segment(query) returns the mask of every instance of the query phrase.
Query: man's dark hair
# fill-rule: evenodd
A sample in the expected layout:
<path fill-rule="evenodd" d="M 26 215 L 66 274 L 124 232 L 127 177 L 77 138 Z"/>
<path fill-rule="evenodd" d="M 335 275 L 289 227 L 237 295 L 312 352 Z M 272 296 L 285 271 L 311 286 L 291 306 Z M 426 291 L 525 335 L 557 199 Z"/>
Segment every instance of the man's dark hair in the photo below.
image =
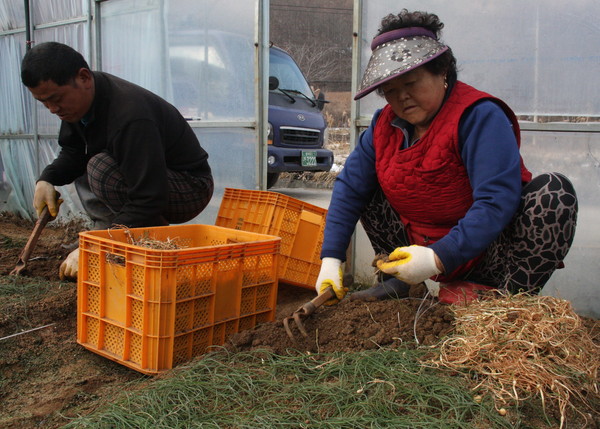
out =
<path fill-rule="evenodd" d="M 75 77 L 81 68 L 89 68 L 88 64 L 80 53 L 68 46 L 57 42 L 45 42 L 31 48 L 24 57 L 21 64 L 21 79 L 24 85 L 30 88 L 37 87 L 40 83 L 48 80 L 53 81 L 56 85 L 61 86 L 71 82 Z"/>

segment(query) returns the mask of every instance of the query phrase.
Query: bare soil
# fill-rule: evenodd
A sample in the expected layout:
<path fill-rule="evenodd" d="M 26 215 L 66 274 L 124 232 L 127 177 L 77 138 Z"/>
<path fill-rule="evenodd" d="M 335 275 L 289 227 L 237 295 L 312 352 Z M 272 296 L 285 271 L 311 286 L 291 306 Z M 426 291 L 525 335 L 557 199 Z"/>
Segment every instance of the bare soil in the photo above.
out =
<path fill-rule="evenodd" d="M 315 292 L 301 293 L 294 286 L 280 285 L 277 318 L 275 323 L 263 324 L 252 330 L 241 332 L 231 337 L 230 342 L 233 347 L 242 350 L 267 349 L 277 354 L 284 354 L 293 349 L 316 353 L 367 350 L 412 343 L 431 346 L 452 331 L 454 318 L 449 306 L 422 299 L 424 290 L 415 286 L 411 291 L 411 296 L 401 300 L 363 301 L 345 299 L 335 305 L 319 307 L 313 314 L 300 320 L 308 335 L 304 337 L 292 318 L 289 323 L 293 339 L 288 336 L 282 323 L 283 318 L 290 317 L 298 307 L 298 301 L 302 304 L 314 298 Z"/>
<path fill-rule="evenodd" d="M 48 225 L 42 233 L 26 272 L 17 277 L 9 275 L 34 225 L 12 215 L 0 214 L 0 288 L 10 287 L 17 292 L 0 300 L 0 428 L 60 427 L 76 416 L 89 413 L 118 396 L 119 392 L 140 387 L 138 382 L 151 382 L 152 378 L 90 352 L 76 343 L 76 283 L 62 282 L 58 279 L 58 268 L 62 259 L 70 252 L 67 246 L 77 240 L 77 225 L 63 226 Z M 281 284 L 279 288 L 276 321 L 233 335 L 227 345 L 231 350 L 270 349 L 276 353 L 286 353 L 293 350 L 314 352 L 356 351 L 388 346 L 425 344 L 431 345 L 453 330 L 453 316 L 448 306 L 420 299 L 424 290 L 413 289 L 407 299 L 368 302 L 344 300 L 335 306 L 322 306 L 303 323 L 309 335 L 306 339 L 294 328 L 294 341 L 286 333 L 281 321 L 316 295 L 312 290 Z M 40 297 L 34 300 L 21 299 L 18 289 L 39 283 Z M 600 328 L 595 321 L 589 321 L 597 340 Z"/>

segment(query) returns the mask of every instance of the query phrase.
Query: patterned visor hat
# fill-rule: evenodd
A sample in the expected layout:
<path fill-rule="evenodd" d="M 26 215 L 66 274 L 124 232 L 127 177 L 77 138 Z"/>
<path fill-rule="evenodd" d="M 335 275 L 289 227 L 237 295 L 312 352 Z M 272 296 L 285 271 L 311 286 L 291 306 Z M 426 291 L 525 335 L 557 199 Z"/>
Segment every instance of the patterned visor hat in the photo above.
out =
<path fill-rule="evenodd" d="M 374 38 L 371 45 L 372 53 L 361 82 L 357 93 L 354 98 L 356 100 L 360 99 L 376 89 L 379 85 L 420 66 L 432 60 L 448 50 L 447 46 L 437 41 L 434 33 L 422 27 L 408 27 L 384 33 Z"/>

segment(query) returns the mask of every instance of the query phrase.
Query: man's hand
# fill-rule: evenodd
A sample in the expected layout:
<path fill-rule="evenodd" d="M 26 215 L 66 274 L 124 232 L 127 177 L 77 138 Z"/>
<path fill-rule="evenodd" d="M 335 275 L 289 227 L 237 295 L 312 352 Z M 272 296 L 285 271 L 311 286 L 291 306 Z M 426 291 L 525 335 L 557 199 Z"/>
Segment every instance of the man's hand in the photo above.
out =
<path fill-rule="evenodd" d="M 429 278 L 442 272 L 437 263 L 437 257 L 432 249 L 423 246 L 411 245 L 412 246 L 396 248 L 389 256 L 387 261 L 381 260 L 377 261 L 377 267 L 382 271 L 388 274 L 393 275 L 400 280 L 410 284 L 418 284 Z"/>
<path fill-rule="evenodd" d="M 73 279 L 77 279 L 78 270 L 79 252 L 79 248 L 74 249 L 62 263 L 59 270 L 59 279 L 64 280 L 68 278 Z"/>
<path fill-rule="evenodd" d="M 322 294 L 327 287 L 332 287 L 336 295 L 336 299 L 333 299 L 326 302 L 325 305 L 330 305 L 335 304 L 345 297 L 348 290 L 342 283 L 343 274 L 341 264 L 341 260 L 335 258 L 325 257 L 322 261 L 320 272 L 315 287 L 318 294 Z"/>
<path fill-rule="evenodd" d="M 33 201 L 33 205 L 39 218 L 45 206 L 47 206 L 52 218 L 55 218 L 58 214 L 59 208 L 63 200 L 59 198 L 60 194 L 55 189 L 53 185 L 48 182 L 40 180 L 36 183 Z"/>

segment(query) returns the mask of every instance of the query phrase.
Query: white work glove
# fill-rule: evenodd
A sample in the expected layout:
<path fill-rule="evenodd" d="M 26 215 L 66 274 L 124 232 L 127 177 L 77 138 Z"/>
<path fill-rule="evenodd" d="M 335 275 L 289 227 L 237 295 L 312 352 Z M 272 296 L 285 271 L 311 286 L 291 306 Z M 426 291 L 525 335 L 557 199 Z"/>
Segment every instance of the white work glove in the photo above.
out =
<path fill-rule="evenodd" d="M 349 288 L 344 287 L 342 279 L 343 277 L 342 266 L 341 268 L 342 261 L 336 258 L 326 257 L 322 259 L 320 272 L 315 286 L 317 293 L 320 294 L 324 292 L 327 287 L 331 286 L 335 293 L 337 299 L 328 300 L 325 304 L 330 305 L 337 303 L 340 300 L 344 298 Z"/>
<path fill-rule="evenodd" d="M 59 198 L 60 194 L 57 192 L 52 184 L 41 180 L 36 183 L 33 201 L 33 206 L 39 218 L 45 206 L 47 206 L 52 218 L 55 218 L 58 214 L 60 205 L 63 201 Z"/>
<path fill-rule="evenodd" d="M 439 295 L 440 287 L 440 283 L 427 278 L 424 282 L 431 296 L 436 297 L 440 296 Z"/>
<path fill-rule="evenodd" d="M 389 261 L 378 260 L 377 265 L 378 269 L 399 279 L 409 284 L 418 284 L 433 276 L 441 273 L 436 264 L 436 256 L 434 251 L 427 247 L 415 245 L 397 248 L 388 256 Z"/>
<path fill-rule="evenodd" d="M 78 270 L 79 252 L 79 248 L 74 249 L 62 263 L 59 270 L 59 277 L 62 281 L 68 278 L 77 279 Z"/>

